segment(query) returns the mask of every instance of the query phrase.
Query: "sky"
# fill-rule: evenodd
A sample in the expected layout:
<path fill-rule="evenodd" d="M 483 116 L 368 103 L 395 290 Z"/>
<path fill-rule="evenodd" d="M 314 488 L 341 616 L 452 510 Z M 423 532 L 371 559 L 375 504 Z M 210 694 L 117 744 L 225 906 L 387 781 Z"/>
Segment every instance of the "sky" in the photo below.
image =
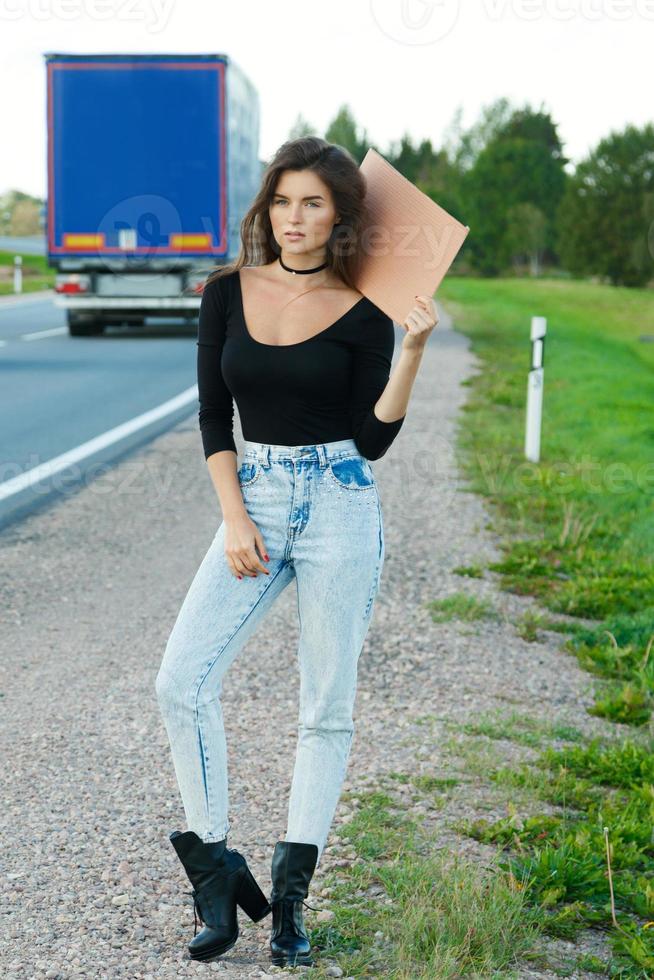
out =
<path fill-rule="evenodd" d="M 503 96 L 513 104 L 551 113 L 566 153 L 573 163 L 583 158 L 601 138 L 630 124 L 641 126 L 654 120 L 651 68 L 654 45 L 654 0 L 332 0 L 318 5 L 307 0 L 241 0 L 229 3 L 207 0 L 0 0 L 0 194 L 10 188 L 46 197 L 45 84 L 43 53 L 225 53 L 235 60 L 259 91 L 261 117 L 259 157 L 265 161 L 287 137 L 299 113 L 322 135 L 343 102 L 348 104 L 360 128 L 382 153 L 407 133 L 415 143 L 428 138 L 438 149 L 457 109 L 466 129 L 477 120 L 482 109 Z"/>

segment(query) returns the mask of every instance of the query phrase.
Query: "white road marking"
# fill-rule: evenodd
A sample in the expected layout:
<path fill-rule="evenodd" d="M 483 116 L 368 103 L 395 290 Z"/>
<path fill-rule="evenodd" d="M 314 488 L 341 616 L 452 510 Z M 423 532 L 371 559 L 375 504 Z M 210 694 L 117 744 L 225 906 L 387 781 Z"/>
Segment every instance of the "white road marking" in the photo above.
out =
<path fill-rule="evenodd" d="M 55 293 L 44 293 L 33 295 L 29 298 L 7 299 L 6 296 L 0 296 L 0 312 L 6 309 L 12 309 L 19 306 L 26 306 L 40 304 L 52 299 Z"/>
<path fill-rule="evenodd" d="M 28 341 L 40 339 L 45 337 L 64 334 L 68 332 L 67 327 L 61 327 L 59 328 L 53 328 L 45 330 L 32 332 L 26 334 L 20 335 L 20 339 Z"/>
<path fill-rule="evenodd" d="M 134 432 L 174 412 L 180 408 L 198 399 L 198 384 L 194 385 L 160 405 L 117 426 L 54 458 L 0 484 L 0 500 L 4 500 L 64 469 L 119 441 Z"/>

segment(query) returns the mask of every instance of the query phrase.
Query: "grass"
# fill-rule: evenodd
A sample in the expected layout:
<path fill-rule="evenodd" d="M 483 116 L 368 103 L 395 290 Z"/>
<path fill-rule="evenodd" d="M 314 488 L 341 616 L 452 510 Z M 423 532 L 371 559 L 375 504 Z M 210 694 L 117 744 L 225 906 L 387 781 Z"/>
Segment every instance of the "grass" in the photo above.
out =
<path fill-rule="evenodd" d="M 45 256 L 24 253 L 0 251 L 0 295 L 14 295 L 13 276 L 14 257 L 18 254 L 22 254 L 22 292 L 26 293 L 50 288 L 54 288 L 55 276 L 55 270 L 49 267 Z"/>
<path fill-rule="evenodd" d="M 460 444 L 465 453 L 462 463 L 472 486 L 493 503 L 494 518 L 505 539 L 505 558 L 491 567 L 502 574 L 504 587 L 537 596 L 551 611 L 596 618 L 650 607 L 650 623 L 654 623 L 654 567 L 652 562 L 654 530 L 652 449 L 654 434 L 649 418 L 654 397 L 654 350 L 637 339 L 654 315 L 654 292 L 551 280 L 477 280 L 452 278 L 443 282 L 439 294 L 485 364 L 483 372 L 470 379 L 471 391 L 461 417 Z M 547 316 L 542 444 L 541 462 L 532 464 L 524 459 L 524 417 L 530 317 L 536 313 Z"/>
<path fill-rule="evenodd" d="M 654 967 L 654 881 L 651 874 L 651 857 L 654 852 L 654 787 L 650 783 L 654 760 L 654 745 L 645 737 L 635 740 L 585 738 L 575 727 L 553 722 L 540 722 L 514 711 L 509 718 L 483 717 L 476 726 L 449 724 L 464 735 L 464 743 L 452 743 L 449 750 L 465 760 L 465 777 L 392 772 L 386 777 L 391 785 L 410 786 L 439 801 L 472 775 L 481 775 L 498 789 L 522 787 L 524 800 L 547 799 L 554 811 L 520 815 L 520 807 L 510 803 L 503 819 L 459 821 L 453 827 L 491 848 L 490 859 L 463 858 L 454 850 L 441 848 L 391 793 L 383 789 L 344 794 L 344 800 L 355 798 L 359 809 L 337 833 L 355 858 L 347 867 L 335 869 L 325 882 L 334 917 L 310 930 L 312 941 L 320 955 L 310 977 L 324 977 L 329 964 L 336 961 L 348 977 L 383 976 L 437 980 L 459 977 L 519 977 L 526 961 L 542 965 L 566 977 L 581 969 L 627 980 L 646 980 Z M 595 927 L 609 936 L 610 962 L 585 952 L 566 965 L 552 963 L 544 942 L 549 938 L 573 940 Z M 540 753 L 528 763 L 505 766 L 503 752 L 488 756 L 485 742 L 506 738 L 534 747 L 524 733 L 536 735 Z M 605 827 L 609 834 L 616 921 L 614 926 L 605 847 Z M 469 765 L 476 751 L 480 765 Z M 426 715 L 424 726 L 437 719 Z"/>
<path fill-rule="evenodd" d="M 459 592 L 441 599 L 433 600 L 427 603 L 427 607 L 431 613 L 434 622 L 442 622 L 454 620 L 461 620 L 467 622 L 483 619 L 500 619 L 499 615 L 493 607 L 491 601 Z"/>
<path fill-rule="evenodd" d="M 575 623 L 539 625 L 571 634 L 567 646 L 599 679 L 595 715 L 634 726 L 645 726 L 654 716 L 654 688 L 654 436 L 650 410 L 654 400 L 654 346 L 639 341 L 654 316 L 654 290 L 618 288 L 556 278 L 483 280 L 449 277 L 438 292 L 485 367 L 469 380 L 470 394 L 462 413 L 458 438 L 462 467 L 472 487 L 488 499 L 504 556 L 487 567 L 499 574 L 502 588 L 534 596 L 548 611 L 596 621 L 593 627 Z M 535 464 L 523 458 L 529 319 L 535 314 L 547 316 L 541 460 Z M 538 639 L 539 621 L 528 619 L 517 628 L 526 639 Z"/>
<path fill-rule="evenodd" d="M 541 933 L 537 911 L 530 906 L 516 877 L 492 865 L 483 869 L 476 861 L 434 850 L 433 842 L 423 835 L 415 822 L 399 812 L 393 798 L 382 790 L 358 795 L 359 809 L 354 817 L 338 833 L 356 851 L 356 860 L 346 869 L 338 869 L 326 883 L 334 906 L 334 916 L 327 924 L 311 929 L 311 939 L 323 962 L 335 960 L 349 977 L 389 975 L 400 980 L 453 980 L 460 977 L 485 978 L 519 976 L 512 971 L 524 959 L 539 956 L 538 940 Z M 320 964 L 308 971 L 308 977 L 327 976 Z"/>
<path fill-rule="evenodd" d="M 452 569 L 453 574 L 457 574 L 461 576 L 473 578 L 482 578 L 484 571 L 483 566 L 476 564 L 463 566 L 457 566 Z"/>
<path fill-rule="evenodd" d="M 499 867 L 525 881 L 525 894 L 544 913 L 543 927 L 550 935 L 573 940 L 581 930 L 591 926 L 611 929 L 610 940 L 615 958 L 611 975 L 639 978 L 651 977 L 654 966 L 654 880 L 653 871 L 654 845 L 654 741 L 590 740 L 587 744 L 555 749 L 548 746 L 533 763 L 515 767 L 497 767 L 489 777 L 504 784 L 531 788 L 534 794 L 562 808 L 558 813 L 523 818 L 514 807 L 506 818 L 490 821 L 483 818 L 460 823 L 459 829 L 484 843 L 503 846 L 508 854 Z M 611 905 L 606 846 L 608 835 L 615 906 Z"/>
<path fill-rule="evenodd" d="M 492 739 L 509 739 L 530 747 L 541 746 L 545 739 L 557 739 L 569 741 L 580 741 L 584 734 L 576 727 L 556 722 L 543 722 L 514 710 L 510 712 L 485 712 L 480 716 L 478 721 L 461 724 L 449 723 L 451 727 L 472 735 L 483 735 Z"/>
<path fill-rule="evenodd" d="M 592 673 L 608 681 L 600 690 L 592 713 L 613 721 L 638 726 L 646 725 L 651 719 L 654 706 L 654 656 L 651 651 L 654 644 L 654 632 L 650 633 L 651 627 L 649 610 L 637 614 L 612 616 L 597 627 L 578 630 L 566 643 L 566 647 L 576 655 L 581 665 Z"/>
<path fill-rule="evenodd" d="M 553 935 L 571 937 L 587 926 L 608 929 L 613 953 L 611 964 L 589 962 L 587 967 L 614 977 L 654 977 L 654 511 L 654 431 L 650 411 L 654 400 L 654 346 L 639 342 L 654 317 L 654 290 L 617 288 L 570 280 L 480 280 L 450 277 L 440 286 L 439 295 L 483 364 L 483 370 L 465 383 L 471 389 L 458 426 L 459 461 L 472 489 L 486 497 L 503 558 L 489 566 L 506 590 L 535 597 L 544 612 L 527 614 L 515 627 L 526 642 L 536 641 L 542 628 L 566 633 L 564 647 L 597 679 L 596 699 L 590 713 L 620 725 L 613 738 L 574 741 L 563 746 L 545 746 L 536 760 L 507 767 L 489 747 L 493 740 L 510 738 L 533 751 L 554 735 L 515 719 L 477 719 L 462 730 L 475 745 L 458 747 L 470 772 L 487 776 L 501 791 L 515 793 L 522 807 L 535 800 L 545 800 L 556 812 L 521 817 L 515 808 L 501 821 L 471 823 L 467 832 L 506 849 L 505 871 L 523 876 L 530 900 L 547 914 L 544 927 Z M 531 316 L 547 316 L 541 460 L 535 464 L 524 459 L 525 404 Z M 544 610 L 586 622 L 547 620 Z M 610 902 L 609 871 L 615 903 Z"/>

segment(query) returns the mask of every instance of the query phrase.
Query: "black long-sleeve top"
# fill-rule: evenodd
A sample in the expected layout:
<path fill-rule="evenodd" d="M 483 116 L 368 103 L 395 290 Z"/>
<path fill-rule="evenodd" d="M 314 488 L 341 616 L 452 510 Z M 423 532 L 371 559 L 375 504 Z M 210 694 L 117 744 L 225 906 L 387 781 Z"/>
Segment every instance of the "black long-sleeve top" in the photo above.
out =
<path fill-rule="evenodd" d="M 199 313 L 197 365 L 200 428 L 205 458 L 225 448 L 237 452 L 233 435 L 234 399 L 237 405 L 245 440 L 280 445 L 304 445 L 353 438 L 360 453 L 369 460 L 382 457 L 397 435 L 406 416 L 388 423 L 376 417 L 372 409 L 388 382 L 394 346 L 394 322 L 365 296 L 336 321 L 309 339 L 288 345 L 272 345 L 255 341 L 249 334 L 243 311 L 240 277 L 237 269 L 205 285 Z"/>

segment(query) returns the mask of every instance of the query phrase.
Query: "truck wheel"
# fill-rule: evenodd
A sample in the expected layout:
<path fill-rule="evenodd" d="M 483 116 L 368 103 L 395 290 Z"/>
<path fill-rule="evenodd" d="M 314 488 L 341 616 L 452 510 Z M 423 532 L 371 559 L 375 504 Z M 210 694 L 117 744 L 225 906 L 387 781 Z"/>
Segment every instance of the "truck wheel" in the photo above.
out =
<path fill-rule="evenodd" d="M 67 318 L 69 333 L 72 336 L 86 336 L 99 335 L 104 332 L 104 324 L 101 320 L 97 319 L 91 314 L 84 314 L 67 311 Z"/>

